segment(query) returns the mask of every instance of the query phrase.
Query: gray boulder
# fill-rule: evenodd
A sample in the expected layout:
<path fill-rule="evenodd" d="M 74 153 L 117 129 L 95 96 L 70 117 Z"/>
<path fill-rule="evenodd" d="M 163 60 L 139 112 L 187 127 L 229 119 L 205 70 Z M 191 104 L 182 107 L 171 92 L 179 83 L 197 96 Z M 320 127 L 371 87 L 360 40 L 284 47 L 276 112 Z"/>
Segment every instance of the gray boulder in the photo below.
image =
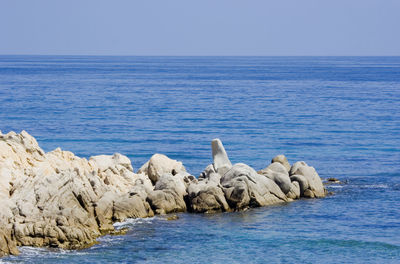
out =
<path fill-rule="evenodd" d="M 291 166 L 287 159 L 285 155 L 279 155 L 275 156 L 272 160 L 271 163 L 281 163 L 286 169 L 288 172 L 291 168 Z"/>
<path fill-rule="evenodd" d="M 316 171 L 313 167 L 309 166 L 303 161 L 300 161 L 293 164 L 290 170 L 290 175 L 292 175 L 291 177 L 299 175 L 303 176 L 307 181 L 308 187 L 307 189 L 306 187 L 302 193 L 303 197 L 314 198 L 320 198 L 325 197 L 326 193 L 326 191 L 324 187 L 321 179 Z M 300 186 L 301 188 L 301 183 Z"/>
<path fill-rule="evenodd" d="M 275 163 L 271 163 L 266 169 L 269 169 L 276 172 L 284 174 L 288 176 L 289 176 L 288 170 L 287 170 L 285 166 L 278 162 L 273 162 Z"/>
<path fill-rule="evenodd" d="M 286 195 L 290 190 L 292 186 L 291 181 L 289 177 L 289 175 L 286 169 L 281 163 L 275 162 L 276 163 L 271 163 L 268 167 L 262 170 L 258 171 L 258 173 L 267 177 L 275 182 Z"/>
<path fill-rule="evenodd" d="M 186 170 L 182 163 L 182 162 L 177 161 L 169 158 L 165 155 L 161 154 L 155 154 L 150 158 L 151 159 L 147 162 L 139 169 L 138 174 L 143 173 L 149 177 L 153 184 L 157 182 L 161 175 L 165 173 L 169 173 L 173 175 L 177 174 L 180 172 L 186 172 Z"/>
<path fill-rule="evenodd" d="M 298 182 L 300 190 L 300 196 L 303 197 L 304 195 L 305 189 L 306 191 L 309 187 L 308 180 L 302 175 L 291 175 L 290 178 L 292 182 Z"/>
<path fill-rule="evenodd" d="M 291 187 L 289 192 L 287 193 L 287 197 L 294 200 L 295 199 L 301 198 L 300 197 L 300 187 L 298 182 L 296 181 L 295 181 L 291 183 Z"/>
<path fill-rule="evenodd" d="M 236 210 L 244 209 L 248 207 L 256 207 L 270 205 L 288 201 L 287 198 L 276 183 L 270 179 L 262 175 L 257 174 L 257 172 L 246 164 L 238 163 L 233 166 L 228 172 L 226 172 L 221 180 L 224 190 L 226 198 L 230 206 Z"/>
<path fill-rule="evenodd" d="M 196 183 L 190 184 L 188 188 L 188 202 L 190 206 L 189 210 L 193 212 L 204 213 L 209 213 L 229 211 L 230 209 L 225 197 L 223 190 L 221 185 L 213 181 L 207 180 L 203 180 Z"/>
<path fill-rule="evenodd" d="M 128 218 L 142 218 L 150 216 L 155 216 L 151 208 L 149 203 L 139 194 L 133 190 L 130 192 L 119 197 L 114 201 L 113 220 L 116 221 L 122 221 Z"/>
<path fill-rule="evenodd" d="M 153 210 L 158 214 L 164 214 L 174 212 L 182 212 L 186 211 L 186 204 L 184 198 L 186 194 L 186 187 L 182 177 L 168 173 L 165 173 L 160 177 L 155 186 L 153 191 L 149 192 L 147 199 Z"/>

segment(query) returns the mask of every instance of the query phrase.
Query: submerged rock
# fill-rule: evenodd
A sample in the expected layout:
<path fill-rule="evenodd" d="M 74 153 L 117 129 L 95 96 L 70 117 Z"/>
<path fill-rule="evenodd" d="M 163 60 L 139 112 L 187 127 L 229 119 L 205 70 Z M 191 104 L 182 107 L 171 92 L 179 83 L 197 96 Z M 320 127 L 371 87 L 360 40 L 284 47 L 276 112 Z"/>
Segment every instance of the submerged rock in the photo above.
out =
<path fill-rule="evenodd" d="M 212 141 L 212 151 L 213 163 L 206 167 L 198 179 L 188 173 L 182 163 L 161 154 L 155 154 L 134 174 L 130 159 L 121 154 L 92 156 L 89 160 L 77 157 L 73 153 L 59 149 L 46 153 L 41 149 L 35 139 L 23 130 L 20 134 L 12 132 L 4 135 L 0 131 L 0 256 L 11 254 L 18 254 L 17 246 L 56 247 L 70 249 L 84 248 L 96 244 L 96 238 L 107 233 L 116 233 L 113 223 L 128 218 L 148 217 L 153 215 L 188 211 L 200 213 L 210 213 L 232 211 L 287 202 L 302 197 L 325 197 L 325 190 L 315 169 L 304 162 L 298 162 L 290 166 L 285 156 L 281 155 L 274 158 L 269 166 L 257 173 L 254 169 L 243 163 L 232 165 L 220 140 L 216 139 Z"/>
<path fill-rule="evenodd" d="M 170 215 L 172 216 L 168 216 L 167 219 L 168 221 L 177 220 L 179 219 L 179 216 L 177 215 Z"/>
<path fill-rule="evenodd" d="M 331 177 L 327 179 L 326 178 L 326 183 L 324 184 L 341 184 L 342 182 L 336 178 L 332 177 Z"/>

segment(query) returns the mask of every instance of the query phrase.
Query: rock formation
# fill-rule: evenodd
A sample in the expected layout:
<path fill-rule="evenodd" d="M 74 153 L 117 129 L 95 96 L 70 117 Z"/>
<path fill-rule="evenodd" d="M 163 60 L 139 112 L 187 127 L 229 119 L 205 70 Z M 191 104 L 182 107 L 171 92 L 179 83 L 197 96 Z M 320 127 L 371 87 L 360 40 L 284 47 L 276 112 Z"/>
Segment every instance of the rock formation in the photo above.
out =
<path fill-rule="evenodd" d="M 258 172 L 242 163 L 232 165 L 220 140 L 216 139 L 212 141 L 212 150 L 213 162 L 196 178 L 187 172 L 181 162 L 173 160 L 162 154 L 155 154 L 134 174 L 130 159 L 121 154 L 92 156 L 89 160 L 77 157 L 73 153 L 59 149 L 46 153 L 41 149 L 35 139 L 23 130 L 19 135 L 13 132 L 6 134 L 0 133 L 0 256 L 11 254 L 18 254 L 18 246 L 54 247 L 69 249 L 83 248 L 93 245 L 100 235 L 114 232 L 113 223 L 128 218 L 148 217 L 157 214 L 186 211 L 204 213 L 232 211 L 287 202 L 301 197 L 316 198 L 324 197 L 326 192 L 316 171 L 304 162 L 296 162 L 291 167 L 285 156 L 281 155 L 274 158 L 269 166 Z"/>

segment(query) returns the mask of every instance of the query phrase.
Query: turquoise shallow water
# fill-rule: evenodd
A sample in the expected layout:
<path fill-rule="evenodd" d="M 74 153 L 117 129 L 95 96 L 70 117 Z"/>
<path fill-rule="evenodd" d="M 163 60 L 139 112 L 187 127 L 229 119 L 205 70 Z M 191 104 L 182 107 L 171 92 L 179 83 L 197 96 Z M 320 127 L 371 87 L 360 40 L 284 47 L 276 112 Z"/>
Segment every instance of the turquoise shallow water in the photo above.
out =
<path fill-rule="evenodd" d="M 0 56 L 0 129 L 4 132 L 25 130 L 34 135 L 45 152 L 60 147 L 83 157 L 119 152 L 130 157 L 136 170 L 156 151 L 182 161 L 192 174 L 197 175 L 211 162 L 210 140 L 216 137 L 222 138 L 232 162 L 244 162 L 258 169 L 265 167 L 274 155 L 285 153 L 290 161 L 304 160 L 316 168 L 322 178 L 336 177 L 348 184 L 328 187 L 336 194 L 320 200 L 301 200 L 282 206 L 252 209 L 245 212 L 210 215 L 181 214 L 178 221 L 166 221 L 161 217 L 142 220 L 131 220 L 125 223 L 131 229 L 126 236 L 107 236 L 100 239 L 100 244 L 86 250 L 69 251 L 23 248 L 21 256 L 4 258 L 8 262 L 80 262 L 84 263 L 119 262 L 161 263 L 168 262 L 185 263 L 189 262 L 278 263 L 400 263 L 400 57 L 72 57 L 50 56 Z"/>

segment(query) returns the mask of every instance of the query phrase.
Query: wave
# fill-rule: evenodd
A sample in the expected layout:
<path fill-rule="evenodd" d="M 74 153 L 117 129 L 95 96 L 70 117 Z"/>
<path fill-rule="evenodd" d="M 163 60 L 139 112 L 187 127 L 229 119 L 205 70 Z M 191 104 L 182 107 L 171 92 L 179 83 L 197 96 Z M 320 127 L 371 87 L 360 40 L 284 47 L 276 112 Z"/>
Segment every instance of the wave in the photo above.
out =
<path fill-rule="evenodd" d="M 330 185 L 326 188 L 342 188 L 345 186 L 341 185 Z"/>
<path fill-rule="evenodd" d="M 22 246 L 24 247 L 19 247 L 20 253 L 25 256 L 30 257 L 34 257 L 40 255 L 62 255 L 69 254 L 74 251 L 74 254 L 85 254 L 83 251 L 71 250 L 62 249 L 58 248 L 42 248 L 38 247 Z"/>
<path fill-rule="evenodd" d="M 15 256 L 8 256 L 4 259 L 0 259 L 0 264 L 5 263 L 16 263 L 14 262 L 21 263 L 21 262 L 28 263 L 35 263 L 39 259 L 43 259 L 43 258 L 55 260 L 60 260 L 68 257 L 74 255 L 87 255 L 88 253 L 82 250 L 68 250 L 57 248 L 44 248 L 27 246 L 18 247 L 21 255 Z"/>
<path fill-rule="evenodd" d="M 147 218 L 129 218 L 122 222 L 117 222 L 113 224 L 113 225 L 116 230 L 120 230 L 126 228 L 130 229 L 134 227 L 135 225 L 143 223 L 150 223 L 154 221 L 155 217 L 151 217 Z"/>
<path fill-rule="evenodd" d="M 365 188 L 369 189 L 367 188 L 376 189 L 386 189 L 390 187 L 386 184 L 372 184 L 370 185 L 360 185 L 357 187 L 361 188 Z"/>

